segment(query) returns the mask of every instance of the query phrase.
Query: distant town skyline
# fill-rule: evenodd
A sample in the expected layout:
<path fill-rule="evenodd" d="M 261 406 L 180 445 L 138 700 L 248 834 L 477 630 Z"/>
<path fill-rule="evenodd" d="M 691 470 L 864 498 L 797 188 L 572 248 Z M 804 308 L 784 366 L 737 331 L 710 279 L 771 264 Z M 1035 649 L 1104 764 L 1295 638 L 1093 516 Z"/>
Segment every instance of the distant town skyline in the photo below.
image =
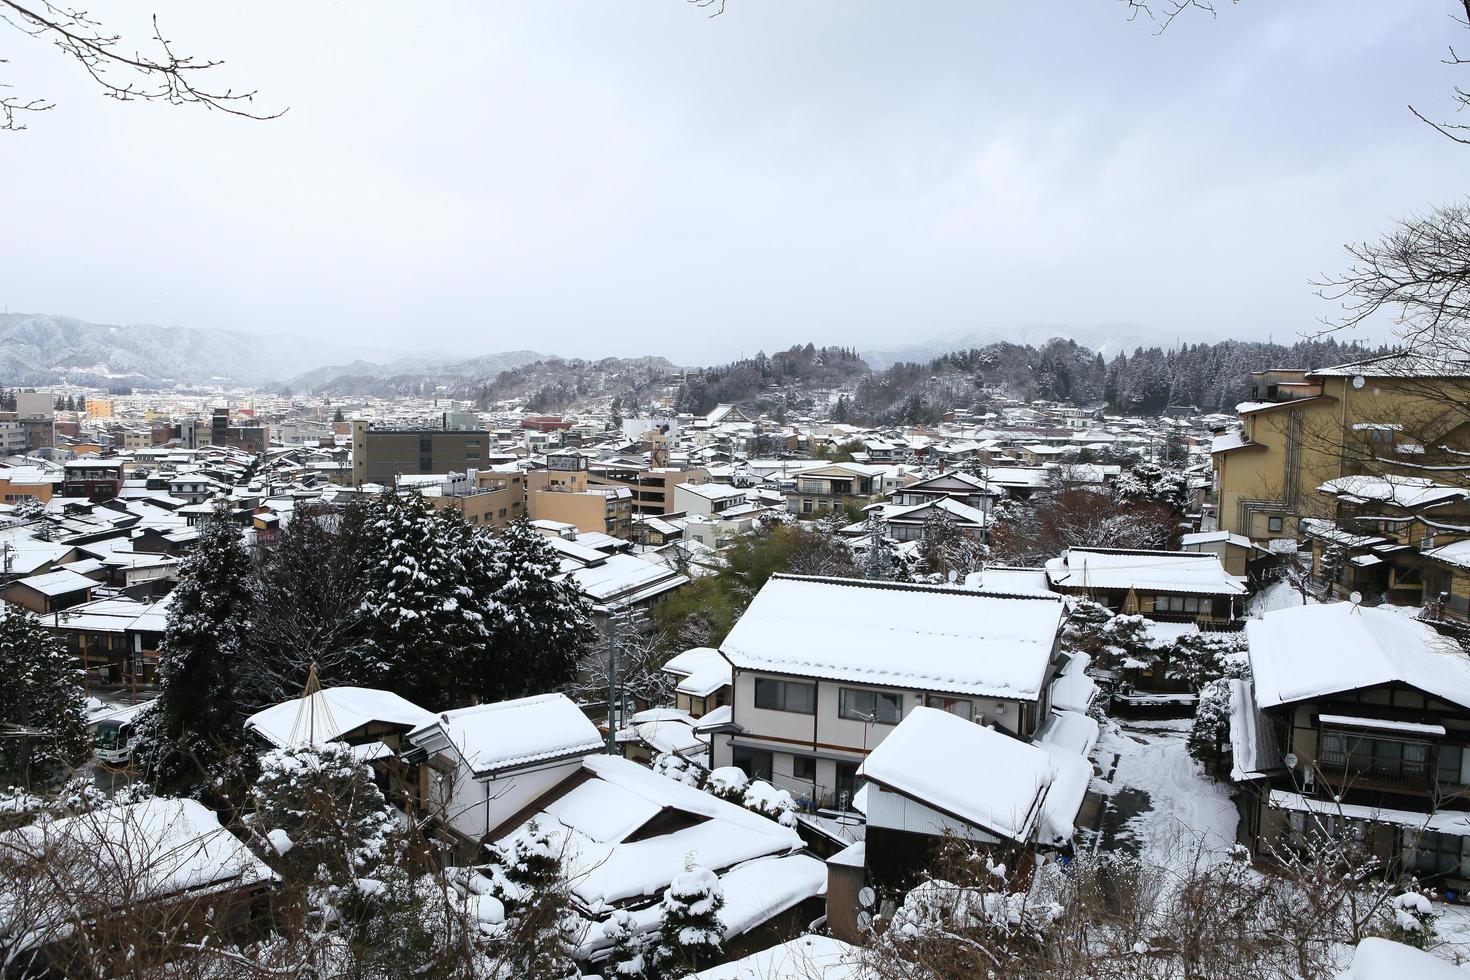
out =
<path fill-rule="evenodd" d="M 1446 109 L 1454 76 L 1440 61 L 1455 36 L 1444 3 L 1231 5 L 1214 17 L 1193 10 L 1160 37 L 1116 3 L 1088 0 L 1059 18 L 1054 7 L 936 3 L 923 11 L 868 1 L 832 7 L 732 0 L 719 18 L 677 0 L 624 7 L 498 4 L 417 20 L 386 4 L 300 8 L 270 3 L 226 11 L 173 1 L 154 5 L 168 37 L 190 54 L 225 60 L 221 77 L 287 114 L 271 123 L 102 98 L 77 67 L 44 44 L 12 40 L 5 80 L 58 105 L 0 143 L 10 195 L 0 256 L 0 300 L 13 312 L 59 313 L 101 323 L 146 323 L 304 336 L 367 352 L 485 353 L 526 348 L 569 356 L 661 354 L 680 364 L 707 364 L 809 341 L 884 352 L 971 338 L 1037 343 L 1057 333 L 1096 348 L 1239 338 L 1291 342 L 1332 312 L 1309 282 L 1343 267 L 1342 244 L 1379 234 L 1397 218 L 1463 195 L 1464 151 L 1412 118 L 1405 105 Z M 91 12 L 140 44 L 149 32 L 144 11 L 109 2 Z"/>

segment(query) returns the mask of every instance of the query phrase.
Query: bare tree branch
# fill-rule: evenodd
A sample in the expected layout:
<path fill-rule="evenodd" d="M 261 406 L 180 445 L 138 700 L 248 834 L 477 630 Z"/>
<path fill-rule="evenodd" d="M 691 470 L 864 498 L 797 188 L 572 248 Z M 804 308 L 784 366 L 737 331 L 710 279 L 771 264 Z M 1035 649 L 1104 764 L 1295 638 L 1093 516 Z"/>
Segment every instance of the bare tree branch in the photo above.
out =
<path fill-rule="evenodd" d="M 151 37 L 158 47 L 158 54 L 125 53 L 121 35 L 110 33 L 87 12 L 41 0 L 37 3 L 22 3 L 17 0 L 0 0 L 0 20 L 25 34 L 48 41 L 79 63 L 107 96 L 123 101 L 157 101 L 175 105 L 195 104 L 245 118 L 261 120 L 279 118 L 286 110 L 263 112 L 252 108 L 256 92 L 206 87 L 204 75 L 224 62 L 217 60 L 202 60 L 175 52 L 172 41 L 165 37 L 155 15 Z M 45 99 L 0 98 L 0 130 L 25 130 L 16 113 L 47 111 L 54 105 Z"/>

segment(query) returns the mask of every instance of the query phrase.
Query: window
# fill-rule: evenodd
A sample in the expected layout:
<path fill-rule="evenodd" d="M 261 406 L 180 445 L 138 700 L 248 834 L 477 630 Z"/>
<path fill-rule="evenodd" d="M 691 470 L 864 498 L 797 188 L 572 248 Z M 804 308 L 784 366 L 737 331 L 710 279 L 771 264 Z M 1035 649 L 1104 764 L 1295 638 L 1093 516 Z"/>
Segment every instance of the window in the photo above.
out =
<path fill-rule="evenodd" d="M 1448 875 L 1459 876 L 1465 851 L 1465 838 L 1431 831 L 1416 832 L 1411 830 L 1404 833 L 1404 849 L 1411 865 L 1421 875 Z"/>
<path fill-rule="evenodd" d="M 1268 528 L 1268 532 L 1281 532 L 1283 528 L 1283 519 L 1279 516 L 1269 516 L 1267 522 Z"/>
<path fill-rule="evenodd" d="M 1377 783 L 1427 788 L 1429 743 L 1366 736 L 1359 733 L 1327 729 L 1322 732 L 1320 764 L 1325 771 L 1351 778 L 1359 778 Z"/>
<path fill-rule="evenodd" d="M 894 693 L 858 690 L 845 688 L 840 690 L 839 701 L 839 716 L 845 719 L 874 722 L 885 724 L 896 724 L 901 720 L 903 695 Z"/>
<path fill-rule="evenodd" d="M 795 682 L 763 678 L 757 678 L 755 682 L 755 707 L 764 709 L 785 711 L 806 714 L 813 714 L 815 709 L 815 684 Z"/>
<path fill-rule="evenodd" d="M 815 782 L 816 777 L 816 761 L 813 757 L 799 756 L 793 756 L 793 777 L 798 780 Z"/>
<path fill-rule="evenodd" d="M 851 801 L 857 790 L 857 766 L 849 763 L 838 762 L 835 766 L 835 790 L 837 797 L 837 804 L 840 809 L 851 809 Z"/>
<path fill-rule="evenodd" d="M 1202 611 L 1202 601 L 1199 597 L 1187 596 L 1156 596 L 1155 601 L 1155 610 L 1158 611 L 1196 614 Z"/>
<path fill-rule="evenodd" d="M 750 748 L 738 745 L 733 747 L 732 754 L 732 763 L 752 778 L 770 781 L 773 773 L 773 755 L 770 751 Z"/>
<path fill-rule="evenodd" d="M 972 704 L 970 700 L 945 697 L 943 696 L 930 695 L 925 698 L 926 706 L 945 711 L 967 720 L 972 720 Z"/>

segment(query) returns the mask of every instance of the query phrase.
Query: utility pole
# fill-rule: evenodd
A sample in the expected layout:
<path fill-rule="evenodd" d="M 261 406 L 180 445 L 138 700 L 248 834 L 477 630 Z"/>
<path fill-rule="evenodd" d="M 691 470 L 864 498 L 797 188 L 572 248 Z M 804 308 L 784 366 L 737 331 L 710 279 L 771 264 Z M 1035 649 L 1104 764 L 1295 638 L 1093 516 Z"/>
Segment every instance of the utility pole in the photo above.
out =
<path fill-rule="evenodd" d="M 616 740 L 615 707 L 617 683 L 617 651 L 616 644 L 617 622 L 617 612 L 610 607 L 607 623 L 608 689 L 607 706 L 607 751 L 609 755 L 617 754 Z"/>

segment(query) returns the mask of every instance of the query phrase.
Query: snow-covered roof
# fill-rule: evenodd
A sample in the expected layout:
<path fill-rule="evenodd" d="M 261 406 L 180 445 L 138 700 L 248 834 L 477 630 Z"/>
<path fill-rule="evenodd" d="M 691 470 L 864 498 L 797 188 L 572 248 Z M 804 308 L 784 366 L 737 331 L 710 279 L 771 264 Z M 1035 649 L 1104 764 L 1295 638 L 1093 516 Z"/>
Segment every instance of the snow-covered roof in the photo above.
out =
<path fill-rule="evenodd" d="M 1090 707 L 1097 693 L 1097 685 L 1086 672 L 1091 660 L 1089 654 L 1078 652 L 1073 655 L 1051 683 L 1051 707 L 1071 712 L 1085 713 Z"/>
<path fill-rule="evenodd" d="M 743 498 L 746 494 L 746 490 L 729 485 L 714 483 L 695 484 L 691 483 L 680 483 L 675 488 L 709 500 L 720 500 L 739 497 Z"/>
<path fill-rule="evenodd" d="M 1424 556 L 1460 567 L 1470 568 L 1470 540 L 1456 542 L 1425 552 Z"/>
<path fill-rule="evenodd" d="M 993 595 L 1028 596 L 1052 596 L 1056 594 L 1049 585 L 1045 570 L 1039 567 L 1020 567 L 991 565 L 967 575 L 964 582 L 966 588 Z"/>
<path fill-rule="evenodd" d="M 590 908 L 660 893 L 683 867 L 686 855 L 693 851 L 700 865 L 719 872 L 758 858 L 798 852 L 804 845 L 796 831 L 767 818 L 620 757 L 594 754 L 581 760 L 585 778 L 501 840 L 523 832 L 533 819 L 549 833 L 563 861 L 573 895 Z M 675 830 L 643 837 L 636 833 L 666 809 L 689 816 Z"/>
<path fill-rule="evenodd" d="M 1230 596 L 1246 594 L 1246 588 L 1226 572 L 1219 557 L 1212 553 L 1178 552 L 1097 548 L 1070 548 L 1061 556 L 1048 560 L 1045 566 L 1049 580 L 1053 585 L 1068 589 L 1132 589 L 1137 591 Z"/>
<path fill-rule="evenodd" d="M 1353 603 L 1311 604 L 1267 613 L 1261 619 L 1249 621 L 1246 627 L 1256 700 L 1261 709 L 1389 683 L 1401 683 L 1457 705 L 1470 709 L 1470 662 L 1457 643 L 1441 636 L 1429 626 L 1387 609 L 1361 607 Z"/>
<path fill-rule="evenodd" d="M 415 729 L 436 723 L 437 716 L 390 691 L 358 687 L 336 687 L 319 690 L 306 697 L 292 699 L 261 710 L 245 720 L 245 727 L 254 731 L 276 746 L 322 745 L 336 740 L 370 724 L 385 724 Z"/>
<path fill-rule="evenodd" d="M 692 975 L 688 980 L 855 980 L 864 973 L 857 949 L 840 940 L 828 936 L 806 935 L 739 959 L 727 962 Z M 1352 980 L 1379 980 L 1373 977 Z M 1422 980 L 1439 980 L 1427 977 Z"/>
<path fill-rule="evenodd" d="M 1224 530 L 1217 530 L 1185 534 L 1180 537 L 1181 548 L 1188 548 L 1207 544 L 1224 543 L 1250 549 L 1255 547 L 1248 537 Z"/>
<path fill-rule="evenodd" d="M 1029 841 L 1041 818 L 1041 801 L 1056 774 L 1048 751 L 939 709 L 916 706 L 864 761 L 857 773 L 885 791 L 894 792 L 1002 838 L 1022 842 Z"/>
<path fill-rule="evenodd" d="M 1064 608 L 1059 597 L 1037 598 L 999 597 L 957 588 L 870 582 L 863 580 L 776 575 L 768 580 L 719 648 L 737 668 L 876 685 L 1026 700 L 1038 698 Z"/>
<path fill-rule="evenodd" d="M 638 556 L 627 554 L 604 555 L 596 553 L 606 561 L 572 570 L 567 574 L 578 588 L 595 603 L 606 603 L 610 601 L 633 601 L 677 588 L 688 583 L 687 577 L 678 574 L 665 565 L 645 560 Z"/>
<path fill-rule="evenodd" d="M 457 709 L 443 713 L 430 724 L 409 733 L 409 739 L 418 743 L 429 729 L 440 728 L 458 749 L 476 775 L 483 775 L 534 763 L 598 751 L 605 744 L 597 728 L 569 698 L 559 692 Z"/>
<path fill-rule="evenodd" d="M 20 828 L 3 834 L 7 850 L 85 854 L 82 865 L 74 870 L 78 880 L 69 882 L 68 862 L 64 857 L 49 864 L 57 887 L 84 886 L 95 893 L 115 892 L 116 903 L 164 899 L 187 891 L 196 894 L 217 889 L 244 887 L 273 880 L 273 872 L 219 822 L 217 815 L 194 799 L 154 798 L 128 805 L 107 807 L 84 814 Z M 52 925 L 59 930 L 67 929 L 68 904 L 58 896 L 58 920 Z M 8 917 L 0 910 L 0 925 Z"/>
<path fill-rule="evenodd" d="M 22 585 L 46 596 L 53 597 L 90 589 L 96 586 L 97 582 L 75 571 L 62 569 L 20 579 L 11 584 Z"/>
<path fill-rule="evenodd" d="M 672 656 L 663 666 L 663 671 L 681 677 L 676 689 L 680 693 L 695 697 L 706 697 L 731 684 L 733 671 L 731 665 L 716 649 L 708 647 L 695 647 Z"/>
<path fill-rule="evenodd" d="M 1426 478 L 1387 474 L 1382 476 L 1354 475 L 1328 480 L 1317 488 L 1319 492 L 1340 496 L 1356 497 L 1360 500 L 1379 502 L 1412 509 L 1450 501 L 1470 498 L 1470 490 L 1441 484 Z"/>

